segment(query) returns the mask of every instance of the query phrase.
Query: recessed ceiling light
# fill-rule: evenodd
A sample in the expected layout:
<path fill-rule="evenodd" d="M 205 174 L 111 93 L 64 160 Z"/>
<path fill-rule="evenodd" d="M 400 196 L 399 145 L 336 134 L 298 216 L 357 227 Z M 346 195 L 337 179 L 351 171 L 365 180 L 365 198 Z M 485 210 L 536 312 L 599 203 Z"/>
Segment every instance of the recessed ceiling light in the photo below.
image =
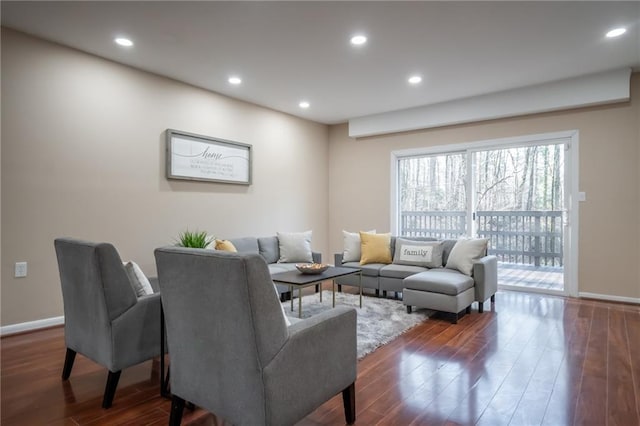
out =
<path fill-rule="evenodd" d="M 408 82 L 411 84 L 418 84 L 422 81 L 422 77 L 417 75 L 416 75 L 409 77 Z"/>
<path fill-rule="evenodd" d="M 241 78 L 240 78 L 236 76 L 233 76 L 229 78 L 228 81 L 230 84 L 237 85 L 241 84 L 242 82 Z"/>
<path fill-rule="evenodd" d="M 299 103 L 299 107 L 305 109 L 309 108 L 310 107 L 310 103 L 306 101 L 302 101 Z"/>
<path fill-rule="evenodd" d="M 606 37 L 608 38 L 612 38 L 617 37 L 625 33 L 626 32 L 626 28 L 621 28 L 616 28 L 611 30 L 606 33 Z"/>
<path fill-rule="evenodd" d="M 357 46 L 365 44 L 367 41 L 367 37 L 363 35 L 356 35 L 352 37 L 350 41 L 351 43 L 352 44 Z"/>
<path fill-rule="evenodd" d="M 115 38 L 114 41 L 117 44 L 124 47 L 129 47 L 133 46 L 133 42 L 129 39 L 128 38 L 118 37 L 120 38 Z"/>

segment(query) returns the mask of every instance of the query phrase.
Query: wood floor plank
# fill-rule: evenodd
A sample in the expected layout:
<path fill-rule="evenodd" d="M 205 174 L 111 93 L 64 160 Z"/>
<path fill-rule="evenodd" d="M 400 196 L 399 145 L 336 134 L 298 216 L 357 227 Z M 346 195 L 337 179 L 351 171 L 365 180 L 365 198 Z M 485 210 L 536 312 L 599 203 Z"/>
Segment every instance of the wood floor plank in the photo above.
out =
<path fill-rule="evenodd" d="M 629 343 L 623 310 L 611 308 L 609 312 L 609 329 L 607 369 L 609 377 L 607 381 L 607 426 L 622 426 L 630 423 L 640 424 L 636 404 L 637 399 L 634 386 Z"/>
<path fill-rule="evenodd" d="M 454 325 L 445 318 L 431 318 L 359 361 L 356 388 L 357 425 L 528 425 L 639 425 L 640 421 L 640 306 L 625 304 L 500 291 L 495 305 L 486 304 L 484 314 L 477 313 L 477 306 Z M 150 361 L 123 371 L 112 408 L 105 410 L 100 407 L 107 370 L 79 355 L 68 382 L 60 379 L 65 350 L 63 328 L 58 327 L 20 335 L 3 337 L 1 341 L 0 424 L 5 425 L 167 425 L 171 402 L 159 396 L 158 361 Z M 299 422 L 298 426 L 344 425 L 344 413 L 339 393 Z M 182 424 L 194 426 L 229 426 L 227 422 L 197 407 L 194 411 L 185 410 Z"/>
<path fill-rule="evenodd" d="M 608 373 L 607 369 L 608 363 L 608 333 L 609 329 L 608 318 L 609 307 L 595 306 L 583 366 L 582 379 L 576 409 L 574 424 L 596 424 L 605 425 L 607 416 L 607 385 Z"/>
<path fill-rule="evenodd" d="M 624 306 L 624 316 L 630 357 L 631 373 L 633 386 L 635 397 L 636 413 L 636 417 L 640 419 L 640 309 L 636 310 L 629 310 L 627 306 Z"/>

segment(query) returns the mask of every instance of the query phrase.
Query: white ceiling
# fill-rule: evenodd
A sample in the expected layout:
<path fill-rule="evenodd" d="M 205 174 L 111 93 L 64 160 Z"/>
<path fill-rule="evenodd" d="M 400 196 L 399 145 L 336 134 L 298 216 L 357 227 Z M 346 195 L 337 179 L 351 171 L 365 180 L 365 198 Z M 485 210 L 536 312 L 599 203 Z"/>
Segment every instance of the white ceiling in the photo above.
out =
<path fill-rule="evenodd" d="M 323 123 L 338 123 L 353 118 L 485 94 L 624 67 L 640 68 L 640 2 L 310 2 L 54 2 L 1 2 L 2 25 L 28 33 L 138 68 L 169 77 L 236 98 Z M 368 35 L 368 43 L 358 49 L 350 45 L 349 39 L 355 32 Z M 628 27 L 627 33 L 616 39 L 604 39 L 605 31 L 618 26 Z M 135 47 L 124 49 L 114 44 L 113 38 L 123 34 L 134 41 Z M 410 86 L 406 79 L 415 72 L 425 78 L 419 86 Z M 226 80 L 232 74 L 242 76 L 242 86 L 231 86 Z M 312 103 L 308 110 L 301 110 L 297 104 L 304 99 Z"/>

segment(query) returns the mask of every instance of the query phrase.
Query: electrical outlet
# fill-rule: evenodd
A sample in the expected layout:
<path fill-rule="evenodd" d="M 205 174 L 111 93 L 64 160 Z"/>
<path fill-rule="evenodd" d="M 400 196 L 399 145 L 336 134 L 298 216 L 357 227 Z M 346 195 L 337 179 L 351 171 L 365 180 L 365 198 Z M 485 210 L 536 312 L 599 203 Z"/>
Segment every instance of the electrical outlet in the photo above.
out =
<path fill-rule="evenodd" d="M 27 262 L 16 262 L 15 265 L 15 277 L 17 278 L 22 277 L 26 277 L 27 275 Z"/>

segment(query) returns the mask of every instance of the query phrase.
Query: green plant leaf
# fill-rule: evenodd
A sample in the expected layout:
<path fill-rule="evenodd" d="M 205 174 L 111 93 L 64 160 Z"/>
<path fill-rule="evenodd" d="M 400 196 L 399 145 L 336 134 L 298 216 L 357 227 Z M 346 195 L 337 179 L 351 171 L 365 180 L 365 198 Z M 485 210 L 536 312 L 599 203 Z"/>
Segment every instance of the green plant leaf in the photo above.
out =
<path fill-rule="evenodd" d="M 178 246 L 193 248 L 205 248 L 214 240 L 214 236 L 208 236 L 207 231 L 192 231 L 186 230 L 178 236 L 176 244 Z"/>

